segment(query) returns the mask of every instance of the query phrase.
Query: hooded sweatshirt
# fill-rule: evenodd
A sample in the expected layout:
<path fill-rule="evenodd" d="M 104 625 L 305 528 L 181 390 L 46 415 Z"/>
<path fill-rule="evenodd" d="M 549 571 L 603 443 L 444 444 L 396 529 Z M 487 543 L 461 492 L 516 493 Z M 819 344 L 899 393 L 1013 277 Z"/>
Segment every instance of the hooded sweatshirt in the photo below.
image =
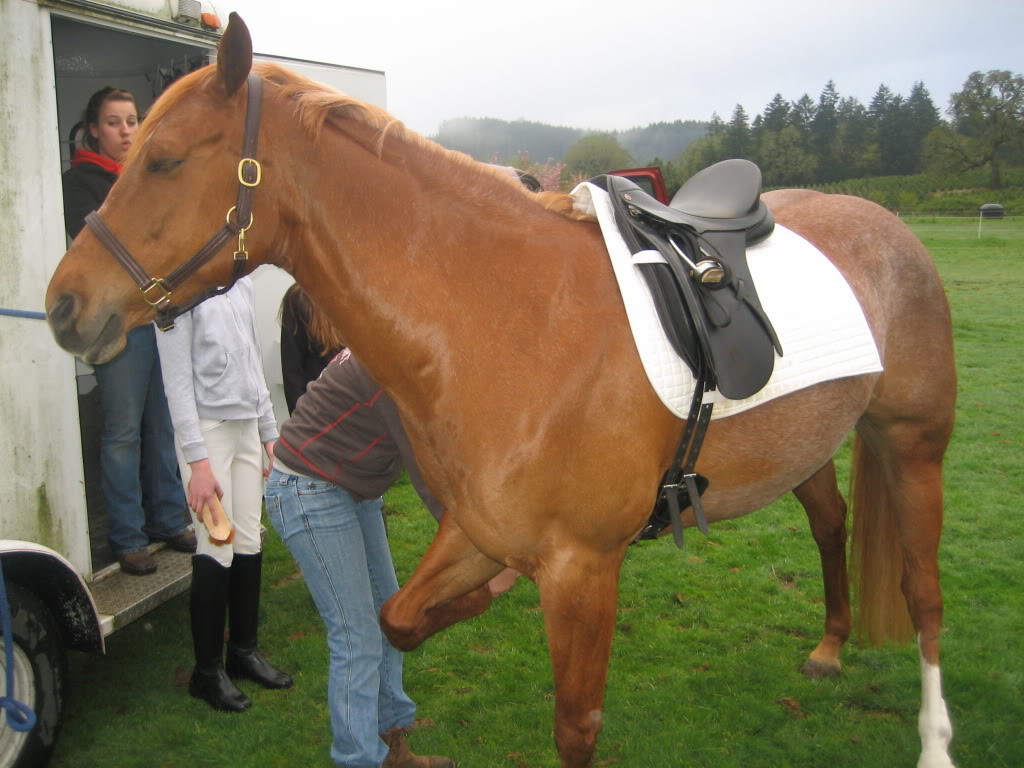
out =
<path fill-rule="evenodd" d="M 165 390 L 177 439 L 188 463 L 209 457 L 200 428 L 200 420 L 232 420 L 257 419 L 261 443 L 276 440 L 278 435 L 272 404 L 263 373 L 259 343 L 255 328 L 254 289 L 250 278 L 242 277 L 227 293 L 209 299 L 178 318 L 173 329 L 156 333 Z"/>

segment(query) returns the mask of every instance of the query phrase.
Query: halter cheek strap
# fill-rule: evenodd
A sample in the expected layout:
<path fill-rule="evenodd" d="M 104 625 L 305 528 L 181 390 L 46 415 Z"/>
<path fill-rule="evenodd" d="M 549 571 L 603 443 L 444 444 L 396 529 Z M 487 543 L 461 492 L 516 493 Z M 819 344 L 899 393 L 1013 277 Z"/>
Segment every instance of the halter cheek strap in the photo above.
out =
<path fill-rule="evenodd" d="M 164 278 L 151 278 L 95 211 L 84 218 L 87 225 L 129 275 L 139 288 L 145 301 L 156 310 L 155 324 L 163 331 L 173 328 L 175 319 L 207 299 L 227 292 L 243 274 L 248 258 L 245 241 L 245 233 L 253 224 L 252 207 L 255 189 L 261 182 L 262 168 L 256 159 L 262 100 L 262 81 L 254 72 L 248 75 L 248 98 L 242 155 L 238 168 L 239 187 L 236 204 L 227 212 L 225 225 L 219 230 L 189 259 Z M 237 237 L 238 248 L 235 252 L 231 279 L 227 285 L 206 290 L 185 304 L 174 304 L 171 293 L 201 267 L 213 258 L 232 237 Z"/>

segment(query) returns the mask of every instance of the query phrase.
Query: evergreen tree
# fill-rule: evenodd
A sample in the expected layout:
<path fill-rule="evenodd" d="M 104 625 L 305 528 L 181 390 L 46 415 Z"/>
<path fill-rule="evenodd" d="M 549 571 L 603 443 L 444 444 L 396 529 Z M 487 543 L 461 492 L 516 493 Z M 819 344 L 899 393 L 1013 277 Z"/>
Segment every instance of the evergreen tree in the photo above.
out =
<path fill-rule="evenodd" d="M 907 143 L 914 153 L 913 162 L 909 167 L 908 173 L 919 173 L 922 169 L 922 150 L 925 139 L 932 130 L 939 126 L 940 122 L 939 113 L 923 83 L 919 81 L 914 83 L 910 94 L 906 102 L 906 119 Z"/>
<path fill-rule="evenodd" d="M 781 131 L 785 126 L 789 124 L 791 107 L 789 102 L 784 99 L 778 92 L 775 95 L 765 108 L 763 115 L 763 126 L 766 131 Z"/>
<path fill-rule="evenodd" d="M 890 89 L 883 83 L 879 87 L 868 106 L 868 116 L 877 124 L 885 113 L 892 101 L 893 95 Z"/>
<path fill-rule="evenodd" d="M 907 173 L 917 162 L 918 150 L 910 145 L 910 129 L 909 110 L 903 97 L 892 92 L 885 84 L 881 84 L 868 108 L 872 136 L 878 147 L 878 167 L 876 172 L 881 175 L 898 175 Z"/>
<path fill-rule="evenodd" d="M 878 165 L 877 143 L 873 143 L 867 110 L 861 102 L 853 97 L 841 99 L 837 109 L 838 126 L 836 145 L 836 158 L 841 178 L 856 178 L 875 174 Z"/>
<path fill-rule="evenodd" d="M 810 127 L 816 112 L 816 104 L 806 92 L 799 100 L 793 103 L 790 113 L 790 125 L 796 128 L 802 137 L 807 137 L 810 131 Z"/>
<path fill-rule="evenodd" d="M 724 148 L 727 157 L 749 159 L 752 154 L 752 147 L 751 132 L 746 113 L 742 105 L 737 104 L 734 110 L 724 136 L 725 140 Z"/>
<path fill-rule="evenodd" d="M 892 99 L 886 112 L 883 116 L 879 128 L 879 153 L 883 175 L 905 175 L 914 173 L 919 165 L 920 145 L 916 140 L 913 131 L 910 106 L 902 96 L 897 94 Z"/>
<path fill-rule="evenodd" d="M 726 126 L 716 111 L 712 115 L 708 128 L 707 135 L 711 137 L 717 137 L 725 135 L 726 130 Z"/>
<path fill-rule="evenodd" d="M 810 126 L 812 146 L 819 159 L 818 180 L 825 182 L 835 181 L 840 178 L 835 146 L 839 123 L 837 109 L 840 98 L 833 81 L 829 80 L 819 98 Z"/>

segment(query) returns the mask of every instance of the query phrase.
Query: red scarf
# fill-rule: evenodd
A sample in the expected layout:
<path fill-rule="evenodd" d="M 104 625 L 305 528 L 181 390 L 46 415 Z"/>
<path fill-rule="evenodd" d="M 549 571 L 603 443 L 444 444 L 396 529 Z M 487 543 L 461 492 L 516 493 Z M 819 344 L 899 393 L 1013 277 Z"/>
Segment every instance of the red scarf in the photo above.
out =
<path fill-rule="evenodd" d="M 72 163 L 72 167 L 76 167 L 84 163 L 91 163 L 107 171 L 119 176 L 123 166 L 123 164 L 108 158 L 98 153 L 80 148 L 76 150 Z"/>

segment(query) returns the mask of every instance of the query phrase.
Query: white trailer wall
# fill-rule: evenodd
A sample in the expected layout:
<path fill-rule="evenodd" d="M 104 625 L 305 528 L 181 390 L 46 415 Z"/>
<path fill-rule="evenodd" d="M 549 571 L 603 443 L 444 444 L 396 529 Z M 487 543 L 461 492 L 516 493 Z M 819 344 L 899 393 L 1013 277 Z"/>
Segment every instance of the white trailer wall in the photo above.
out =
<path fill-rule="evenodd" d="M 0 315 L 0 473 L 0 536 L 46 544 L 69 559 L 82 573 L 89 573 L 89 548 L 73 359 L 56 346 L 44 321 Z M 5 43 L 0 47 L 0 296 L 0 308 L 41 313 L 48 280 L 65 249 L 54 74 L 48 13 L 31 1 L 3 0 L 0 4 L 0 29 Z"/>

